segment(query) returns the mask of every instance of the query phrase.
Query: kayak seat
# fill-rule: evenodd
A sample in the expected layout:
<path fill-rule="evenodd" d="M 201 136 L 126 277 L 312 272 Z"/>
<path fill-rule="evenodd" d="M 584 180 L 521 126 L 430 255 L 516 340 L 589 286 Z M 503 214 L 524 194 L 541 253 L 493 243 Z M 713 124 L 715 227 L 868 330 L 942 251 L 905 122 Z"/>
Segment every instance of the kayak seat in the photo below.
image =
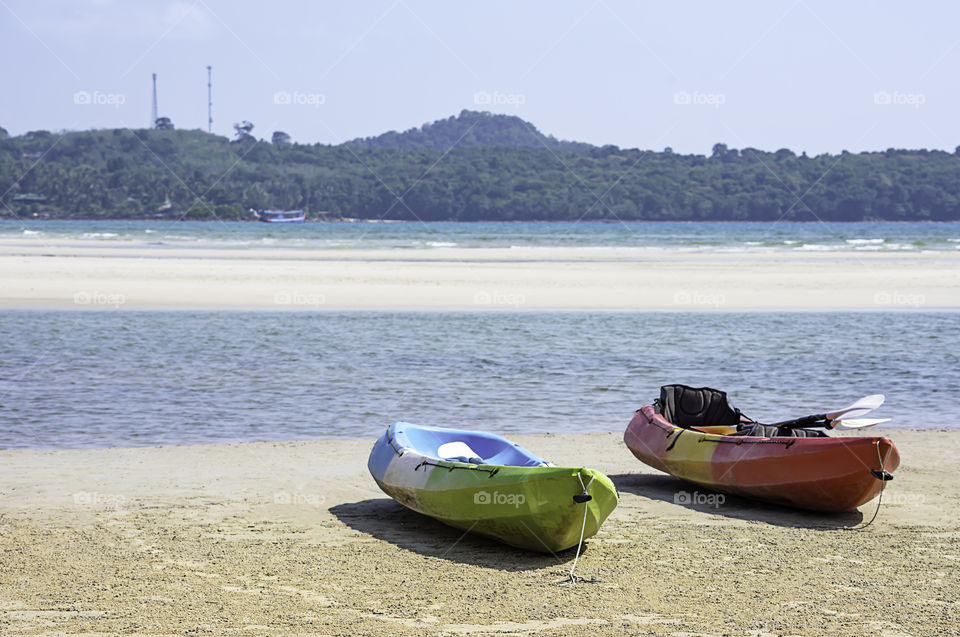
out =
<path fill-rule="evenodd" d="M 741 422 L 741 412 L 729 405 L 726 393 L 712 388 L 695 388 L 679 384 L 661 386 L 660 398 L 655 403 L 664 419 L 677 426 L 685 428 L 695 428 L 707 426 L 738 426 Z"/>
<path fill-rule="evenodd" d="M 403 422 L 398 422 L 390 427 L 396 446 L 413 449 L 425 456 L 436 458 L 480 464 L 503 465 L 523 467 L 534 467 L 546 464 L 542 459 L 520 446 L 494 434 L 483 432 L 458 430 L 425 426 L 418 426 Z"/>
<path fill-rule="evenodd" d="M 437 456 L 441 459 L 457 461 L 476 464 L 481 464 L 485 461 L 468 445 L 461 441 L 442 443 L 437 450 Z"/>

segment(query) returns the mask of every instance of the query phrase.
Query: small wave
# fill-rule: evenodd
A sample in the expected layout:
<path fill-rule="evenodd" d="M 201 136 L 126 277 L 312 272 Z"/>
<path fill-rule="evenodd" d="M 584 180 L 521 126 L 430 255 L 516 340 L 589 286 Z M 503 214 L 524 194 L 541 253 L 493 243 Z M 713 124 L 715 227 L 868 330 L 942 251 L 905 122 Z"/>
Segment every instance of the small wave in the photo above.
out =
<path fill-rule="evenodd" d="M 918 249 L 917 245 L 904 243 L 886 243 L 882 245 L 873 244 L 865 245 L 858 245 L 853 249 L 856 251 L 913 251 Z"/>
<path fill-rule="evenodd" d="M 454 242 L 444 242 L 427 242 L 427 245 L 431 247 L 454 247 L 458 244 Z"/>
<path fill-rule="evenodd" d="M 24 231 L 23 229 L 23 235 L 26 236 L 38 236 L 43 234 L 43 232 L 39 231 L 29 230 L 25 229 Z"/>
<path fill-rule="evenodd" d="M 378 241 L 370 241 L 365 243 L 353 238 L 344 239 L 331 239 L 319 240 L 312 243 L 305 243 L 304 245 L 308 246 L 316 245 L 317 247 L 332 248 L 378 247 Z"/>
<path fill-rule="evenodd" d="M 791 245 L 798 244 L 801 242 L 798 240 L 785 240 L 784 239 L 783 244 L 787 245 Z"/>
<path fill-rule="evenodd" d="M 794 249 L 798 250 L 813 251 L 829 251 L 835 249 L 830 246 L 822 244 L 804 244 Z"/>
<path fill-rule="evenodd" d="M 146 229 L 144 232 L 147 234 L 151 234 L 155 232 L 155 231 L 150 229 Z"/>
<path fill-rule="evenodd" d="M 595 255 L 602 256 L 609 254 L 613 254 L 625 256 L 667 252 L 682 253 L 695 253 L 707 251 L 693 247 L 685 247 L 654 245 L 636 246 L 616 246 L 594 245 L 573 246 L 551 245 L 528 245 L 518 244 L 505 247 L 509 250 L 521 250 L 535 254 L 542 253 L 550 255 L 558 251 L 562 253 L 573 253 L 588 257 Z"/>
<path fill-rule="evenodd" d="M 119 236 L 117 233 L 103 232 L 86 232 L 82 234 L 82 237 L 87 238 L 107 238 Z"/>
<path fill-rule="evenodd" d="M 886 240 L 882 238 L 874 239 L 847 239 L 846 242 L 850 244 L 860 245 L 865 244 L 883 244 Z"/>

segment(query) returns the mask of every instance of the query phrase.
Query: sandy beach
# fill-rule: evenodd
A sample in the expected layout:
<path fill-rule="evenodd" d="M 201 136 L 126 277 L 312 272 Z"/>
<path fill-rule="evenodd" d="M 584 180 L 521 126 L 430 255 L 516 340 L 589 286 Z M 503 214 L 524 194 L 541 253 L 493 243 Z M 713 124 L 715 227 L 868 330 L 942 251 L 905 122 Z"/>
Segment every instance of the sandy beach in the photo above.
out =
<path fill-rule="evenodd" d="M 784 252 L 704 253 L 626 248 L 459 248 L 354 250 L 156 246 L 103 241 L 59 240 L 51 245 L 41 240 L 0 240 L 0 309 L 215 309 L 328 310 L 348 309 L 545 310 L 813 310 L 824 309 L 890 311 L 960 307 L 960 253 Z"/>
<path fill-rule="evenodd" d="M 517 436 L 517 441 L 560 464 L 588 465 L 609 473 L 620 491 L 621 503 L 580 557 L 577 573 L 600 581 L 563 588 L 556 583 L 572 565 L 573 550 L 555 556 L 524 553 L 447 527 L 402 508 L 379 491 L 364 466 L 372 440 L 330 441 L 64 451 L 0 451 L 0 632 L 10 635 L 201 634 L 270 635 L 625 635 L 916 635 L 955 634 L 960 623 L 958 442 L 954 431 L 886 430 L 899 445 L 904 461 L 887 491 L 877 520 L 863 531 L 853 529 L 874 514 L 876 500 L 854 512 L 832 515 L 805 513 L 728 497 L 720 504 L 675 504 L 677 494 L 698 489 L 641 465 L 626 451 L 619 434 Z"/>
<path fill-rule="evenodd" d="M 559 585 L 575 559 L 573 550 L 552 556 L 526 553 L 452 529 L 405 509 L 381 493 L 365 468 L 372 439 L 76 450 L 0 450 L 0 633 L 15 635 L 534 635 L 926 635 L 956 633 L 960 624 L 960 517 L 960 446 L 955 430 L 889 430 L 904 458 L 874 524 L 859 530 L 874 514 L 876 500 L 846 515 L 811 514 L 727 497 L 719 502 L 697 488 L 645 467 L 631 456 L 618 433 L 514 436 L 517 441 L 557 464 L 592 467 L 610 475 L 621 494 L 620 505 L 585 549 L 576 571 L 590 580 L 568 588 Z M 620 248 L 454 248 L 357 250 L 160 246 L 104 241 L 0 240 L 0 308 L 91 310 L 629 310 L 814 310 L 905 311 L 960 308 L 960 253 L 785 252 L 707 253 Z"/>

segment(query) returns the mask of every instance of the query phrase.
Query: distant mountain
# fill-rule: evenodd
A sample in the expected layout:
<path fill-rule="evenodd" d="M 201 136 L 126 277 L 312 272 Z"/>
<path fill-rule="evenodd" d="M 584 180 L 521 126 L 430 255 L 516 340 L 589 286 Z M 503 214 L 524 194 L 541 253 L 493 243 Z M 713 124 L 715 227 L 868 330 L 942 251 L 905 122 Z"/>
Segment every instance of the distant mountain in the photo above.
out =
<path fill-rule="evenodd" d="M 477 111 L 463 110 L 459 115 L 440 120 L 400 133 L 392 131 L 373 137 L 351 140 L 344 144 L 353 148 L 374 149 L 388 148 L 448 150 L 452 148 L 470 148 L 483 147 L 548 149 L 572 153 L 582 153 L 596 148 L 588 143 L 563 141 L 542 133 L 532 124 L 516 116 Z"/>

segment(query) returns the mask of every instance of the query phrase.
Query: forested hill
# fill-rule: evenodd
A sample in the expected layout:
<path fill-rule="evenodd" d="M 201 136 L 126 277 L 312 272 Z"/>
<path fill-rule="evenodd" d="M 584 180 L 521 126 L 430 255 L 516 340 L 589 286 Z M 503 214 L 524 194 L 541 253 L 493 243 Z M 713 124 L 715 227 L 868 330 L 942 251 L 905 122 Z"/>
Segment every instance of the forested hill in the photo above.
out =
<path fill-rule="evenodd" d="M 519 118 L 466 111 L 458 116 L 416 129 L 334 146 L 294 144 L 279 131 L 267 142 L 242 133 L 235 141 L 196 130 L 100 130 L 57 134 L 39 130 L 12 138 L 0 127 L 0 214 L 6 217 L 63 217 L 251 219 L 250 208 L 306 208 L 309 218 L 354 218 L 428 220 L 916 220 L 960 220 L 960 152 L 901 150 L 808 157 L 785 150 L 730 149 L 718 143 L 709 157 L 555 141 Z"/>
<path fill-rule="evenodd" d="M 575 153 L 587 151 L 595 147 L 587 143 L 561 141 L 540 132 L 536 127 L 516 116 L 463 110 L 460 114 L 399 133 L 392 131 L 375 137 L 352 140 L 346 144 L 352 148 L 377 149 L 385 148 L 446 150 L 450 148 L 492 147 L 515 148 L 546 148 Z"/>

